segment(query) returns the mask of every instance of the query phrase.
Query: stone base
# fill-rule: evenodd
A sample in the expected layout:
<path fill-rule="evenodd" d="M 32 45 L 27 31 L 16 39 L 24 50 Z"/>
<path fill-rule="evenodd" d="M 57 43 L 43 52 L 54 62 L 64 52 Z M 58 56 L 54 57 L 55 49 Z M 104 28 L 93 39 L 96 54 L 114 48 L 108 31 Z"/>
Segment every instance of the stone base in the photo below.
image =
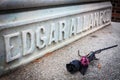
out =
<path fill-rule="evenodd" d="M 0 57 L 0 74 L 2 74 L 5 72 L 32 61 L 43 56 L 44 55 L 55 50 L 64 46 L 78 39 L 95 31 L 111 23 L 111 7 L 112 7 L 110 2 L 100 2 L 102 3 L 97 3 L 80 5 L 64 7 L 60 7 L 54 8 L 44 9 L 32 11 L 15 13 L 3 14 L 0 15 L 0 52 L 1 50 Z"/>

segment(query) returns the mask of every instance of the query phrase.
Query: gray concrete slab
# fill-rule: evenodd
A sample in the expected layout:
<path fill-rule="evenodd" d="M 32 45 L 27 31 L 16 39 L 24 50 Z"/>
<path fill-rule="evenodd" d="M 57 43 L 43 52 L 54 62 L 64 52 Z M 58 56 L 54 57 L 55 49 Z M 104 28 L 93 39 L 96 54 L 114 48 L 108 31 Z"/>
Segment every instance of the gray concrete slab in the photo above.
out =
<path fill-rule="evenodd" d="M 113 21 L 112 25 L 108 26 L 107 26 L 104 28 L 78 40 L 62 48 L 51 53 L 50 53 L 42 58 L 38 59 L 31 63 L 18 68 L 10 73 L 1 77 L 0 80 L 120 80 L 120 23 L 114 23 Z M 102 48 L 107 47 L 113 45 L 118 43 L 119 47 L 104 51 L 97 55 L 97 57 L 100 59 L 97 61 L 95 61 L 91 63 L 85 76 L 81 75 L 79 72 L 75 74 L 70 74 L 66 69 L 66 64 L 75 59 L 80 59 L 80 58 L 77 53 L 79 49 L 81 55 L 85 55 L 86 54 L 92 50 L 96 50 L 100 48 Z"/>

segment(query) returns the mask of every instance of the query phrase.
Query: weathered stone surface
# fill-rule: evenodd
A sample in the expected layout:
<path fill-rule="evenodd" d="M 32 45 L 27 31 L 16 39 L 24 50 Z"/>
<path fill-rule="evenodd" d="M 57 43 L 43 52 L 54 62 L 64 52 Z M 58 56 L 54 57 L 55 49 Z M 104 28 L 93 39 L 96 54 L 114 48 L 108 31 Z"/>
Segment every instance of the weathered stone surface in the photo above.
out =
<path fill-rule="evenodd" d="M 7 75 L 5 75 L 2 77 L 0 77 L 0 80 L 120 80 L 120 45 L 120 23 L 118 23 L 112 22 L 111 25 L 107 26 L 106 27 L 91 34 L 70 44 L 62 48 L 57 50 L 46 56 L 42 58 L 38 59 L 31 63 L 27 65 L 20 67 L 13 72 Z M 66 69 L 66 64 L 75 59 L 79 60 L 80 58 L 78 55 L 78 50 L 79 50 L 81 55 L 85 55 L 92 51 L 106 47 L 107 47 L 114 44 L 118 44 L 118 47 L 104 51 L 99 54 L 96 55 L 99 60 L 96 60 L 91 63 L 90 64 L 86 74 L 84 76 L 79 72 L 78 72 L 75 74 L 70 74 Z"/>
<path fill-rule="evenodd" d="M 97 30 L 111 23 L 111 6 L 110 2 L 104 2 L 102 3 L 97 3 L 81 5 L 72 6 L 66 7 L 62 7 L 46 9 L 39 10 L 33 11 L 16 13 L 2 14 L 0 16 L 0 52 L 0 74 L 1 74 L 6 71 L 17 67 L 24 64 L 28 63 L 48 53 L 53 51 L 70 43 L 80 38 Z"/>
<path fill-rule="evenodd" d="M 27 8 L 38 7 L 49 6 L 58 5 L 67 4 L 71 4 L 78 3 L 76 4 L 80 3 L 87 2 L 92 2 L 103 1 L 105 0 L 0 0 L 0 10 L 16 9 Z"/>

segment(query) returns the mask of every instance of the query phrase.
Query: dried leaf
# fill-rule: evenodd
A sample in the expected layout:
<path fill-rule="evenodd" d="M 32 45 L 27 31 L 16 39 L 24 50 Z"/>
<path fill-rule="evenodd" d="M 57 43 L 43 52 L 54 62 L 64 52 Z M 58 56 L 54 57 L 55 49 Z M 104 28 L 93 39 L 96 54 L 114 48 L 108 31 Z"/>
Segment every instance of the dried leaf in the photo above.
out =
<path fill-rule="evenodd" d="M 39 62 L 43 59 L 41 58 L 39 58 L 35 60 L 34 59 L 33 63 L 35 62 Z"/>
<path fill-rule="evenodd" d="M 47 53 L 44 55 L 44 56 L 37 59 L 32 62 L 34 63 L 35 62 L 39 62 L 45 57 L 47 57 L 51 55 L 53 53 L 51 52 Z"/>
<path fill-rule="evenodd" d="M 99 70 L 100 68 L 101 70 L 101 64 L 99 62 L 97 66 Z"/>

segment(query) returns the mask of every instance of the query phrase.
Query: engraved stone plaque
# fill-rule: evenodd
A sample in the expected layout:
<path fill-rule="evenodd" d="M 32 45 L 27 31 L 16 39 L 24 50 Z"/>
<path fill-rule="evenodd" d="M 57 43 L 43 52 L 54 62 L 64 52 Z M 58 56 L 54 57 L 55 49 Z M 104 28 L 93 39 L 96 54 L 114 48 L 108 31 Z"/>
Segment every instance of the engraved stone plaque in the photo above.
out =
<path fill-rule="evenodd" d="M 96 3 L 80 5 L 53 8 L 37 10 L 22 12 L 17 13 L 1 14 L 0 17 L 0 75 L 6 72 L 19 66 L 30 62 L 46 54 L 64 46 L 80 38 L 97 30 L 111 23 L 111 7 L 112 7 L 110 2 L 102 2 L 100 3 Z"/>

